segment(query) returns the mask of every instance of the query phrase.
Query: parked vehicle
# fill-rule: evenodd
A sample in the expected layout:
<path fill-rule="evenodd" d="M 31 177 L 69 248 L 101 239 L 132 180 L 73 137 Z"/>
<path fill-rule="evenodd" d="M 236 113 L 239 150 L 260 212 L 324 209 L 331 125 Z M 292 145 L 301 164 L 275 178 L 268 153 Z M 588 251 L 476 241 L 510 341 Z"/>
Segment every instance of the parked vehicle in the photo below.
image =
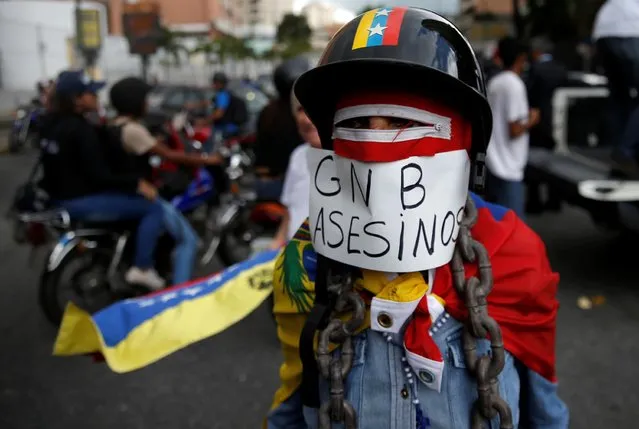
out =
<path fill-rule="evenodd" d="M 527 180 L 535 180 L 545 183 L 559 194 L 563 201 L 581 207 L 589 213 L 595 224 L 603 228 L 624 233 L 639 233 L 639 181 L 629 180 L 616 172 L 614 164 L 611 159 L 612 145 L 607 139 L 603 119 L 606 113 L 607 81 L 605 77 L 591 74 L 572 73 L 565 85 L 555 92 L 553 103 L 553 136 L 557 144 L 554 149 L 531 148 L 526 174 Z"/>
<path fill-rule="evenodd" d="M 209 220 L 207 241 L 209 246 L 201 262 L 208 262 L 216 253 L 224 265 L 229 266 L 245 260 L 254 254 L 265 249 L 270 245 L 285 212 L 285 208 L 277 201 L 259 201 L 252 185 L 254 178 L 250 171 L 253 161 L 250 155 L 243 150 L 241 145 L 235 145 L 225 149 L 229 152 L 228 159 L 227 174 L 232 183 L 228 192 L 220 196 L 220 205 L 215 208 Z"/>

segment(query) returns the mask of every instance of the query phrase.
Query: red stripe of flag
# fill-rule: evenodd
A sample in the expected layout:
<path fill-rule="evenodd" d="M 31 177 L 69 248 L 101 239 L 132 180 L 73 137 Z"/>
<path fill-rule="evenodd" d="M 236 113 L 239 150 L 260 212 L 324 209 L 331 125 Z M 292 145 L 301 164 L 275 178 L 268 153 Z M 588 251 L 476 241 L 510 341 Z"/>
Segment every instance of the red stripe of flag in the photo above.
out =
<path fill-rule="evenodd" d="M 395 7 L 389 14 L 388 19 L 386 24 L 387 28 L 384 32 L 382 43 L 383 46 L 394 46 L 398 44 L 399 37 L 404 16 L 407 9 L 406 7 Z"/>

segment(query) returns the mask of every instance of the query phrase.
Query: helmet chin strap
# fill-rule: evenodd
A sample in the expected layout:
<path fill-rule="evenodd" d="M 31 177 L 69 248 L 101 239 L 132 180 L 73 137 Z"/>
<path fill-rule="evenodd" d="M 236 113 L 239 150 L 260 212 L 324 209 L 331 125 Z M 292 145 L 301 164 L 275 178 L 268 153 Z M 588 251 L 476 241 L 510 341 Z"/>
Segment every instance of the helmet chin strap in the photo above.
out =
<path fill-rule="evenodd" d="M 486 152 L 478 152 L 474 154 L 472 162 L 472 169 L 470 183 L 470 187 L 471 191 L 481 195 L 485 193 L 487 169 L 485 162 L 486 156 Z"/>

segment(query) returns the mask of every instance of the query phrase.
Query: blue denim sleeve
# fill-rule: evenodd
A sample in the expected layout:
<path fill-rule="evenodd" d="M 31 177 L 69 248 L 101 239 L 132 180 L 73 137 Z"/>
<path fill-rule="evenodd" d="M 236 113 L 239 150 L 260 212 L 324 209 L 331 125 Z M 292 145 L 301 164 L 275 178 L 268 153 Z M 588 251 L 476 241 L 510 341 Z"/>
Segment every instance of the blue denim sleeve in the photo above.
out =
<path fill-rule="evenodd" d="M 305 422 L 301 394 L 298 389 L 293 395 L 277 407 L 269 412 L 267 416 L 267 429 L 307 429 L 307 426 Z"/>
<path fill-rule="evenodd" d="M 562 401 L 558 395 L 558 385 L 549 381 L 532 370 L 526 369 L 527 373 L 528 389 L 528 397 L 529 425 L 530 429 L 567 429 L 569 426 L 569 411 L 567 405 Z"/>

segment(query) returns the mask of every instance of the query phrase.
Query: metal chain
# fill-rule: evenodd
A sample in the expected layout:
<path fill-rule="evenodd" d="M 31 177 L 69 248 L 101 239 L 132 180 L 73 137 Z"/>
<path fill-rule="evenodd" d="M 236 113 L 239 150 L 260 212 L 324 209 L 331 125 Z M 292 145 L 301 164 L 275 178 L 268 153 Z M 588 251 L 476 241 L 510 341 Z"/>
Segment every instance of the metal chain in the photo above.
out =
<path fill-rule="evenodd" d="M 354 352 L 352 342 L 352 337 L 360 326 L 364 323 L 366 312 L 365 303 L 358 293 L 353 290 L 354 280 L 352 273 L 340 275 L 332 275 L 329 271 L 328 288 L 329 295 L 336 296 L 335 308 L 331 319 L 327 327 L 320 332 L 318 344 L 318 365 L 321 376 L 329 382 L 330 390 L 330 399 L 321 404 L 319 411 L 319 429 L 330 429 L 333 422 L 343 422 L 345 429 L 358 429 L 357 416 L 354 408 L 344 397 L 344 382 L 348 375 L 352 366 Z M 330 352 L 329 347 L 330 343 L 341 345 L 339 354 Z M 350 310 L 350 319 L 344 321 L 336 316 Z"/>
<path fill-rule="evenodd" d="M 487 312 L 487 297 L 493 286 L 492 268 L 487 250 L 483 245 L 471 237 L 470 231 L 477 221 L 478 213 L 473 201 L 469 196 L 466 204 L 454 254 L 451 264 L 453 284 L 458 294 L 463 298 L 469 314 L 463 333 L 463 348 L 467 367 L 476 379 L 477 383 L 478 398 L 473 405 L 471 429 L 484 429 L 484 423 L 499 415 L 500 419 L 500 429 L 513 429 L 512 413 L 508 404 L 499 394 L 498 376 L 503 369 L 506 360 L 500 326 Z M 319 429 L 331 429 L 333 422 L 343 422 L 345 429 L 357 429 L 357 416 L 353 406 L 344 398 L 344 382 L 352 366 L 353 357 L 352 336 L 365 320 L 365 305 L 359 294 L 353 291 L 354 279 L 352 274 L 334 275 L 329 274 L 328 285 L 329 294 L 336 297 L 336 306 L 328 326 L 320 332 L 318 346 L 318 365 L 321 376 L 329 382 L 330 390 L 330 399 L 321 404 L 319 411 Z M 479 356 L 477 352 L 477 341 L 488 337 L 491 343 L 491 353 Z M 478 264 L 478 276 L 473 276 L 466 279 L 464 262 Z M 329 349 L 330 342 L 341 346 L 341 353 L 331 353 Z M 350 319 L 343 321 L 337 316 L 348 310 L 352 310 Z"/>
<path fill-rule="evenodd" d="M 499 415 L 501 429 L 513 429 L 512 413 L 508 404 L 499 394 L 498 376 L 504 368 L 505 354 L 501 330 L 497 322 L 487 312 L 487 298 L 493 287 L 492 269 L 488 253 L 485 247 L 471 237 L 470 231 L 477 221 L 478 213 L 475 205 L 469 195 L 465 208 L 457 243 L 451 264 L 453 284 L 457 292 L 464 300 L 468 313 L 468 319 L 463 332 L 463 346 L 467 369 L 476 377 L 478 397 L 473 406 L 471 429 L 484 429 L 484 423 Z M 482 339 L 490 339 L 491 353 L 479 356 L 477 352 L 477 342 Z M 472 276 L 466 279 L 464 262 L 478 264 L 478 276 Z"/>

